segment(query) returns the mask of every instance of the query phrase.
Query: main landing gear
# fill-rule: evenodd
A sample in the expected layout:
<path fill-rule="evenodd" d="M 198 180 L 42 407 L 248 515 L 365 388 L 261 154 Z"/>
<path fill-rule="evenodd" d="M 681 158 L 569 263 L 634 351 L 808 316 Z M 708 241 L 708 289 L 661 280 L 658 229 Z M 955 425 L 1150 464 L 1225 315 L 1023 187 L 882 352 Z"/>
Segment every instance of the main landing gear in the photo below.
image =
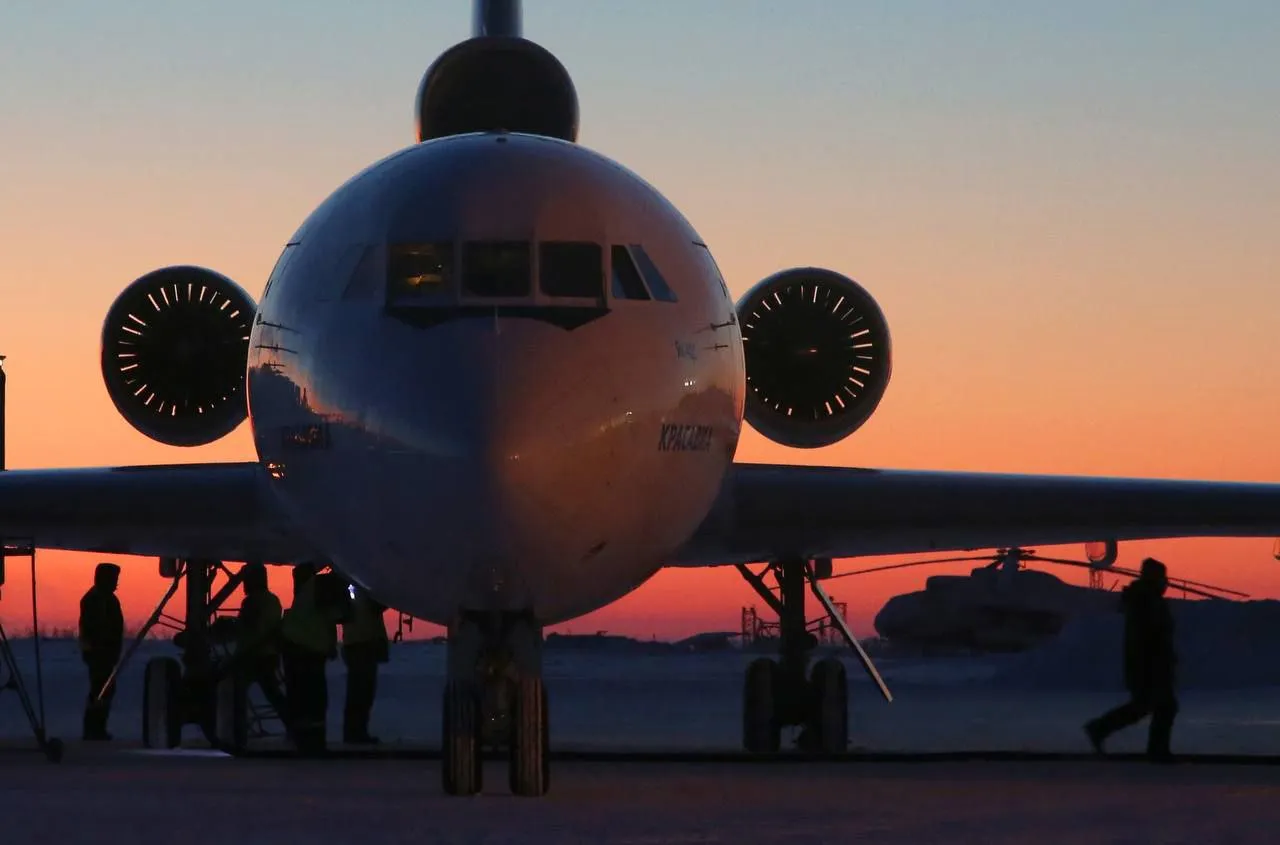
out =
<path fill-rule="evenodd" d="M 184 725 L 196 724 L 212 746 L 234 752 L 244 749 L 251 732 L 265 733 L 262 723 L 271 716 L 283 713 L 283 701 L 271 701 L 268 708 L 251 707 L 245 686 L 233 670 L 226 647 L 232 636 L 231 619 L 218 613 L 242 583 L 242 571 L 233 572 L 219 561 L 161 558 L 160 573 L 171 580 L 169 588 L 120 661 L 108 684 L 114 683 L 120 671 L 156 624 L 178 631 L 172 639 L 181 651 L 180 657 L 153 657 L 145 665 L 142 716 L 143 745 L 149 748 L 175 748 L 180 744 Z M 185 581 L 185 614 L 180 618 L 166 612 L 166 607 Z M 225 581 L 217 586 L 219 575 L 225 576 Z"/>
<path fill-rule="evenodd" d="M 542 628 L 525 614 L 466 614 L 448 630 L 448 669 L 443 704 L 442 755 L 443 789 L 449 795 L 474 795 L 483 787 L 483 752 L 487 749 L 506 750 L 509 758 L 509 789 L 515 795 L 536 797 L 547 793 L 550 782 L 548 743 L 549 738 L 547 697 L 542 678 Z"/>
<path fill-rule="evenodd" d="M 799 750 L 825 754 L 844 753 L 848 744 L 848 717 L 847 680 L 844 664 L 834 657 L 822 658 L 808 671 L 810 655 L 818 640 L 809 632 L 805 611 L 806 583 L 888 702 L 893 698 L 877 670 L 830 601 L 819 581 L 831 574 L 831 559 L 811 560 L 793 557 L 774 560 L 758 574 L 740 563 L 736 568 L 779 617 L 779 658 L 757 658 L 748 665 L 744 686 L 743 745 L 749 753 L 775 753 L 780 750 L 783 727 L 800 726 Z M 776 581 L 777 596 L 764 579 L 771 574 Z"/>

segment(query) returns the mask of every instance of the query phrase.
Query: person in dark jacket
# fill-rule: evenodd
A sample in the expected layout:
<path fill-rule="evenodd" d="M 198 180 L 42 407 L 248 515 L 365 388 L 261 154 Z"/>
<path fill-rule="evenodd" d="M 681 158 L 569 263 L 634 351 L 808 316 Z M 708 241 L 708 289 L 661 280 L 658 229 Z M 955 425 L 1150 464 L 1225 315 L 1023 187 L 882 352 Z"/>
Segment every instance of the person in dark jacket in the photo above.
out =
<path fill-rule="evenodd" d="M 119 566 L 109 563 L 101 563 L 96 567 L 93 587 L 85 593 L 80 602 L 79 629 L 79 642 L 82 658 L 88 670 L 89 690 L 83 717 L 83 739 L 91 741 L 106 741 L 112 738 L 106 729 L 115 688 L 115 682 L 103 691 L 121 655 L 123 644 L 123 617 L 120 603 L 116 595 L 120 570 Z"/>
<path fill-rule="evenodd" d="M 1121 592 L 1121 605 L 1125 619 L 1124 646 L 1124 679 L 1131 697 L 1129 701 L 1086 723 L 1085 730 L 1095 750 L 1102 754 L 1105 740 L 1113 733 L 1151 715 L 1146 754 L 1154 761 L 1167 762 L 1171 760 L 1170 741 L 1172 726 L 1179 707 L 1175 694 L 1175 671 L 1176 661 L 1173 618 L 1164 596 L 1168 584 L 1166 565 L 1153 558 L 1143 560 L 1140 576 Z"/>
<path fill-rule="evenodd" d="M 283 720 L 286 715 L 285 700 L 277 679 L 280 661 L 279 646 L 282 609 L 280 601 L 269 589 L 267 571 L 263 563 L 247 563 L 243 570 L 244 598 L 239 611 L 235 654 L 246 685 L 257 682 L 266 698 Z"/>
<path fill-rule="evenodd" d="M 376 744 L 380 741 L 369 732 L 370 715 L 376 696 L 378 665 L 389 661 L 389 643 L 384 621 L 385 606 L 378 602 L 362 588 L 356 588 L 350 616 L 342 625 L 342 656 L 347 668 L 347 677 L 343 734 L 345 743 L 362 744 Z"/>

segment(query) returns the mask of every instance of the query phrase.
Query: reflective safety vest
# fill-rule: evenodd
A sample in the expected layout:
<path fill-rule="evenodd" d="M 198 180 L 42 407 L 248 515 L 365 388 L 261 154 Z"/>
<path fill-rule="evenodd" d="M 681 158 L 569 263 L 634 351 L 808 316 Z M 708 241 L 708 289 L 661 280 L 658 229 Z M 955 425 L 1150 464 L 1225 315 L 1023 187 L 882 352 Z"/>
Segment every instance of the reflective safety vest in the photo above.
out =
<path fill-rule="evenodd" d="M 385 608 L 375 602 L 362 592 L 358 592 L 353 603 L 351 614 L 342 627 L 342 641 L 344 647 L 371 645 L 377 647 L 379 661 L 387 660 L 388 640 L 384 619 Z"/>
<path fill-rule="evenodd" d="M 255 651 L 262 656 L 272 656 L 278 653 L 278 632 L 276 628 L 281 623 L 282 607 L 278 598 L 270 590 L 246 595 L 239 610 L 236 643 L 236 653 Z"/>
<path fill-rule="evenodd" d="M 315 579 L 311 578 L 300 588 L 291 607 L 283 613 L 281 624 L 281 636 L 288 642 L 312 652 L 331 658 L 336 656 L 337 634 L 335 622 L 320 611 L 315 598 Z"/>

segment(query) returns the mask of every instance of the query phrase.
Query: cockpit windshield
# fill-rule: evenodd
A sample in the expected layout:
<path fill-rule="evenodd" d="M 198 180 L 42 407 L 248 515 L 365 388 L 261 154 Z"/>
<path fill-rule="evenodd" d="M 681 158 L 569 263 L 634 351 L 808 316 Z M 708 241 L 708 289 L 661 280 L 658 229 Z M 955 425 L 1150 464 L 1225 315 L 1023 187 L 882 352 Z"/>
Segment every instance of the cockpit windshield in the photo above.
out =
<path fill-rule="evenodd" d="M 604 270 L 603 249 L 599 244 L 587 242 L 544 242 L 540 244 L 539 263 L 540 289 L 547 296 L 600 299 L 604 297 Z"/>
<path fill-rule="evenodd" d="M 452 288 L 453 264 L 453 244 L 447 243 L 395 244 L 389 246 L 387 275 L 388 283 L 387 297 L 389 303 L 396 303 L 429 297 L 437 297 Z"/>
<path fill-rule="evenodd" d="M 641 245 L 602 244 L 588 241 L 466 241 L 458 243 L 443 240 L 412 243 L 394 243 L 387 246 L 386 281 L 386 306 L 402 314 L 436 306 L 480 307 L 479 299 L 526 300 L 501 303 L 501 307 L 577 309 L 608 309 L 608 299 L 675 302 L 676 295 Z"/>
<path fill-rule="evenodd" d="M 529 242 L 495 241 L 491 242 L 467 242 L 463 244 L 462 268 L 463 274 L 463 294 L 467 296 L 501 298 L 529 296 L 530 292 L 531 260 Z"/>

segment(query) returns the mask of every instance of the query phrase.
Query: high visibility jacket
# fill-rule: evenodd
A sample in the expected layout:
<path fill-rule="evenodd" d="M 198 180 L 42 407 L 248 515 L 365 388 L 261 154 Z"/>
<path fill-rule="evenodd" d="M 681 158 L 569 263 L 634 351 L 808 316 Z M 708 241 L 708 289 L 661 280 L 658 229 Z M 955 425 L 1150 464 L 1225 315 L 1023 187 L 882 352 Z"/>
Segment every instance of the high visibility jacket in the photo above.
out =
<path fill-rule="evenodd" d="M 305 583 L 298 591 L 291 607 L 283 613 L 281 621 L 281 635 L 284 640 L 312 652 L 331 658 L 336 656 L 337 634 L 335 622 L 320 610 L 315 597 L 315 578 Z"/>
<path fill-rule="evenodd" d="M 362 592 L 358 592 L 352 606 L 351 614 L 342 626 L 342 640 L 344 648 L 355 646 L 371 646 L 379 662 L 384 662 L 388 659 L 389 645 L 384 619 L 385 608 Z"/>
<path fill-rule="evenodd" d="M 278 633 L 277 628 L 281 621 L 282 607 L 278 598 L 268 590 L 246 595 L 239 610 L 236 649 L 237 653 L 256 651 L 259 655 L 270 656 L 278 653 Z"/>

